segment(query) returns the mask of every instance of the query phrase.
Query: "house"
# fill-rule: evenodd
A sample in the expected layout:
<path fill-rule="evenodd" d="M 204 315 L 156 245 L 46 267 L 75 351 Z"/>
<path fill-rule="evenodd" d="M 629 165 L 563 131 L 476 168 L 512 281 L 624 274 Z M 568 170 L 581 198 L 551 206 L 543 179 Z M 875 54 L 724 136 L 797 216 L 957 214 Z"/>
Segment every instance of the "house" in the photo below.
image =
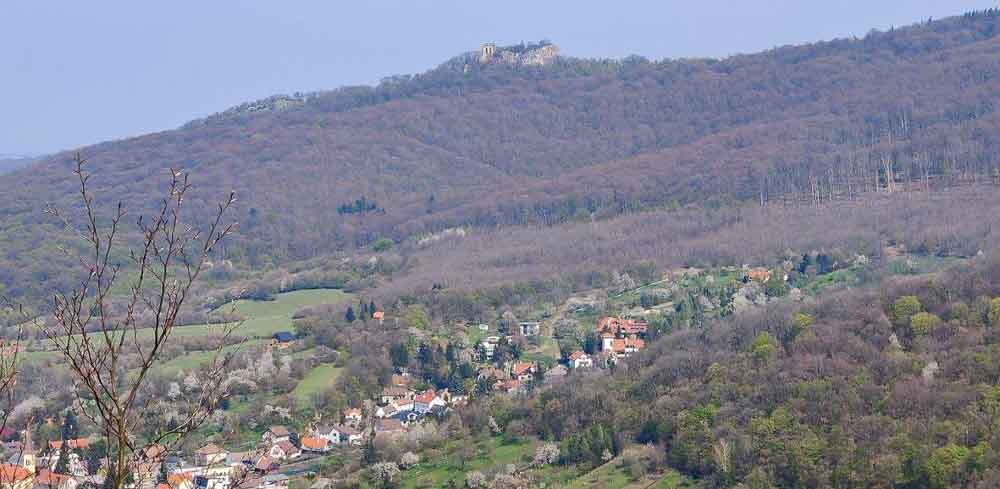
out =
<path fill-rule="evenodd" d="M 483 358 L 488 359 L 492 359 L 494 355 L 496 348 L 500 341 L 500 337 L 496 336 L 491 336 L 486 338 L 480 343 L 479 348 L 481 352 Z"/>
<path fill-rule="evenodd" d="M 428 412 L 436 405 L 444 406 L 446 404 L 437 394 L 432 388 L 415 396 L 413 404 L 413 411 L 415 411 L 422 414 Z"/>
<path fill-rule="evenodd" d="M 536 368 L 534 364 L 526 362 L 516 362 L 511 369 L 511 377 L 523 383 L 529 383 L 533 381 Z"/>
<path fill-rule="evenodd" d="M 339 434 L 333 425 L 318 425 L 312 430 L 313 438 L 318 438 L 325 439 L 328 443 L 335 444 L 339 444 Z"/>
<path fill-rule="evenodd" d="M 323 453 L 327 452 L 332 448 L 329 440 L 325 438 L 307 436 L 301 438 L 301 447 L 304 451 L 316 453 Z"/>
<path fill-rule="evenodd" d="M 168 475 L 166 483 L 170 489 L 194 489 L 193 477 L 189 474 L 183 473 L 173 473 Z"/>
<path fill-rule="evenodd" d="M 520 322 L 518 326 L 519 326 L 519 332 L 521 336 L 537 336 L 540 331 L 540 322 Z"/>
<path fill-rule="evenodd" d="M 376 436 L 382 435 L 392 437 L 406 432 L 406 429 L 398 419 L 378 419 L 375 424 L 375 430 Z"/>
<path fill-rule="evenodd" d="M 17 465 L 6 464 L 0 464 L 0 489 L 28 489 L 32 487 L 34 478 L 34 474 L 24 467 Z"/>
<path fill-rule="evenodd" d="M 376 418 L 385 418 L 394 416 L 398 411 L 397 407 L 393 404 L 390 404 L 386 406 L 381 406 L 377 407 L 375 413 L 374 413 Z"/>
<path fill-rule="evenodd" d="M 385 318 L 385 314 L 384 311 L 375 311 L 372 315 L 372 319 L 376 321 L 380 324 L 382 324 Z"/>
<path fill-rule="evenodd" d="M 283 441 L 289 441 L 290 439 L 291 433 L 287 427 L 279 425 L 271 426 L 262 436 L 262 437 L 265 444 L 273 445 Z"/>
<path fill-rule="evenodd" d="M 600 319 L 597 325 L 596 330 L 599 335 L 610 333 L 615 337 L 619 338 L 628 337 L 645 337 L 648 331 L 648 323 L 641 320 L 610 317 L 605 317 Z"/>
<path fill-rule="evenodd" d="M 425 413 L 410 410 L 398 413 L 390 419 L 397 420 L 405 427 L 411 424 L 418 423 L 422 421 L 425 416 Z"/>
<path fill-rule="evenodd" d="M 396 386 L 384 387 L 380 400 L 381 404 L 385 405 L 407 399 L 412 399 L 415 393 L 403 387 Z"/>
<path fill-rule="evenodd" d="M 195 464 L 202 466 L 213 466 L 227 464 L 228 452 L 224 449 L 213 443 L 210 443 L 198 449 L 195 453 Z"/>
<path fill-rule="evenodd" d="M 71 450 L 82 450 L 88 448 L 90 444 L 90 438 L 78 438 L 74 439 L 66 440 L 67 448 Z M 61 449 L 63 441 L 59 440 L 60 441 L 51 441 L 47 444 L 51 450 L 56 451 Z"/>
<path fill-rule="evenodd" d="M 79 486 L 79 482 L 71 476 L 62 474 L 58 474 L 48 469 L 41 469 L 35 476 L 33 482 L 33 487 L 39 489 L 75 489 Z"/>
<path fill-rule="evenodd" d="M 260 473 L 265 473 L 270 472 L 278 468 L 278 464 L 268 456 L 261 456 L 254 465 L 254 471 Z"/>
<path fill-rule="evenodd" d="M 272 459 L 278 461 L 293 459 L 298 458 L 302 453 L 300 449 L 287 440 L 283 440 L 275 444 L 268 450 L 267 455 Z"/>
<path fill-rule="evenodd" d="M 569 366 L 575 369 L 582 368 L 588 368 L 593 366 L 593 360 L 591 356 L 580 350 L 579 350 L 572 353 L 569 357 Z"/>
<path fill-rule="evenodd" d="M 363 441 L 363 434 L 356 429 L 349 426 L 340 425 L 342 426 L 336 426 L 334 429 L 338 434 L 339 443 L 345 444 L 351 446 L 359 446 Z"/>
<path fill-rule="evenodd" d="M 406 388 L 411 384 L 412 378 L 407 372 L 403 374 L 393 374 L 390 379 L 391 386 L 398 387 L 402 387 Z"/>
<path fill-rule="evenodd" d="M 363 415 L 361 409 L 355 408 L 350 408 L 343 411 L 343 417 L 345 422 L 351 424 L 358 424 L 363 421 Z"/>
<path fill-rule="evenodd" d="M 287 348 L 293 344 L 296 338 L 293 334 L 287 331 L 281 331 L 275 333 L 272 338 L 271 346 L 276 347 L 282 349 Z"/>
<path fill-rule="evenodd" d="M 744 278 L 748 281 L 753 281 L 763 283 L 769 281 L 771 277 L 771 272 L 767 268 L 761 267 L 756 267 L 749 270 Z"/>

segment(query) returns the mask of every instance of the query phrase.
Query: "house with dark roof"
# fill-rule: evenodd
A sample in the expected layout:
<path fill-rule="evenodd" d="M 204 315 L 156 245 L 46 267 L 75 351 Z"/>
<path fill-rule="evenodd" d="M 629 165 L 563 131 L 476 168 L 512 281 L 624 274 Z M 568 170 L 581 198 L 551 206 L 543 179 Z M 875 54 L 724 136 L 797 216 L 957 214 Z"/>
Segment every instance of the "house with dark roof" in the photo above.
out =
<path fill-rule="evenodd" d="M 282 349 L 287 348 L 293 344 L 296 339 L 295 335 L 290 332 L 286 331 L 280 331 L 273 334 L 271 345 L 274 347 L 280 348 Z"/>
<path fill-rule="evenodd" d="M 291 437 L 291 432 L 287 427 L 280 425 L 273 425 L 261 436 L 265 444 L 275 444 L 284 441 L 289 441 Z"/>

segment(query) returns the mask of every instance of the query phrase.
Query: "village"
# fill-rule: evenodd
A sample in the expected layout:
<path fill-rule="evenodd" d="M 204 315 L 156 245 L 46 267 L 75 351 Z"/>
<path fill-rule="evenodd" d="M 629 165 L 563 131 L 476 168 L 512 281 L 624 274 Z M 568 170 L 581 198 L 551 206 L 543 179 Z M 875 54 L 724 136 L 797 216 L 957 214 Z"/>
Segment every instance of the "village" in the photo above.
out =
<path fill-rule="evenodd" d="M 561 351 L 558 359 L 534 354 L 529 358 L 513 345 L 554 341 L 552 320 L 506 322 L 503 327 L 471 322 L 455 326 L 476 332 L 476 341 L 459 354 L 473 368 L 474 388 L 457 391 L 434 388 L 404 367 L 398 366 L 376 398 L 364 400 L 357 405 L 304 422 L 300 430 L 287 423 L 268 426 L 253 446 L 226 447 L 219 441 L 206 442 L 193 450 L 170 452 L 160 444 L 145 447 L 131 486 L 136 489 L 287 489 L 292 480 L 313 473 L 320 463 L 380 444 L 396 442 L 428 421 L 440 421 L 476 397 L 490 395 L 524 396 L 536 389 L 554 385 L 578 371 L 614 368 L 619 362 L 643 350 L 651 337 L 649 317 L 675 305 L 669 301 L 660 306 L 624 308 L 620 315 L 577 315 L 575 323 L 583 330 L 576 333 L 588 339 L 579 348 Z M 3 434 L 6 463 L 0 464 L 0 489 L 73 489 L 103 486 L 107 459 L 85 455 L 99 439 L 95 436 L 53 441 L 38 449 L 27 431 L 18 433 L 8 429 Z M 745 288 L 759 287 L 773 277 L 769 269 L 744 267 L 740 270 L 722 270 Z M 273 334 L 266 347 L 275 352 L 293 351 L 302 338 L 289 331 L 279 331 Z M 668 281 L 689 288 L 691 277 L 699 276 L 699 284 L 707 278 L 689 270 Z M 385 312 L 372 307 L 363 312 L 380 325 L 389 319 Z M 311 489 L 326 489 L 332 482 L 321 477 L 305 481 Z M 587 309 L 571 299 L 566 310 Z M 650 285 L 628 289 L 623 296 L 637 293 Z"/>
<path fill-rule="evenodd" d="M 638 319 L 602 317 L 592 331 L 602 339 L 596 352 L 575 351 L 544 372 L 539 363 L 514 359 L 497 365 L 494 357 L 499 346 L 511 341 L 510 335 L 486 336 L 474 346 L 477 384 L 489 386 L 474 393 L 456 394 L 446 389 L 413 389 L 417 382 L 405 369 L 398 369 L 378 397 L 337 413 L 335 423 L 312 423 L 301 432 L 284 425 L 270 426 L 261 436 L 258 445 L 249 450 L 231 450 L 211 441 L 189 453 L 168 453 L 162 445 L 144 447 L 140 463 L 135 469 L 131 487 L 138 489 L 288 489 L 291 478 L 310 471 L 301 469 L 311 461 L 342 455 L 344 450 L 359 450 L 376 440 L 390 441 L 429 420 L 441 420 L 453 410 L 469 402 L 471 394 L 494 392 L 509 395 L 522 395 L 539 386 L 558 382 L 575 370 L 613 366 L 618 361 L 643 349 L 648 329 L 646 322 Z M 105 458 L 97 460 L 98 468 L 84 454 L 98 442 L 96 435 L 50 442 L 44 447 L 35 447 L 29 432 L 15 432 L 8 429 L 5 433 L 4 451 L 10 455 L 0 467 L 0 489 L 76 489 L 82 487 L 102 487 L 104 480 L 102 473 L 109 461 Z M 523 321 L 510 333 L 517 337 L 538 337 L 541 333 L 540 322 Z M 296 341 L 295 335 L 284 331 L 273 334 L 270 348 L 285 349 Z M 311 489 L 324 489 L 330 481 L 318 478 Z M 385 312 L 374 311 L 373 320 L 383 321 Z M 479 324 L 481 330 L 489 330 L 489 325 Z"/>

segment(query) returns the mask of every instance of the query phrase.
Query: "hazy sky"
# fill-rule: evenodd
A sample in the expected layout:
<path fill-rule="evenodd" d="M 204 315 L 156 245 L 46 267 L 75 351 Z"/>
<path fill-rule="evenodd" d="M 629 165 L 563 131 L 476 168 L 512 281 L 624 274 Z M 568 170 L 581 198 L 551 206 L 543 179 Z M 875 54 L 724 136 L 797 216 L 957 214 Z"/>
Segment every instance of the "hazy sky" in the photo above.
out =
<path fill-rule="evenodd" d="M 854 35 L 996 5 L 996 0 L 636 0 L 527 1 L 413 0 L 376 1 L 179 0 L 152 2 L 129 0 L 0 0 L 0 120 L 0 154 L 36 154 L 176 127 L 186 121 L 272 94 L 333 88 L 348 84 L 370 84 L 387 75 L 424 71 L 461 52 L 476 49 L 483 42 L 513 43 L 547 38 L 560 45 L 563 54 L 584 57 L 620 57 L 636 53 L 650 58 L 714 56 L 757 51 L 780 45 Z"/>

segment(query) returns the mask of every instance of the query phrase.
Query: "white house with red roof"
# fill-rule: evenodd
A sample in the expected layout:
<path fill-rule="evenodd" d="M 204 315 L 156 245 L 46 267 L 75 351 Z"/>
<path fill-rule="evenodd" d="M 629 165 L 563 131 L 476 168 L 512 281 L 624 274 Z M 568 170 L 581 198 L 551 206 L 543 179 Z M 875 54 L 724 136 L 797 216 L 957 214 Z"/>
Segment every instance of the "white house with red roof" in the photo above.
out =
<path fill-rule="evenodd" d="M 578 350 L 569 355 L 568 360 L 569 366 L 574 369 L 593 367 L 593 358 L 582 350 Z"/>

